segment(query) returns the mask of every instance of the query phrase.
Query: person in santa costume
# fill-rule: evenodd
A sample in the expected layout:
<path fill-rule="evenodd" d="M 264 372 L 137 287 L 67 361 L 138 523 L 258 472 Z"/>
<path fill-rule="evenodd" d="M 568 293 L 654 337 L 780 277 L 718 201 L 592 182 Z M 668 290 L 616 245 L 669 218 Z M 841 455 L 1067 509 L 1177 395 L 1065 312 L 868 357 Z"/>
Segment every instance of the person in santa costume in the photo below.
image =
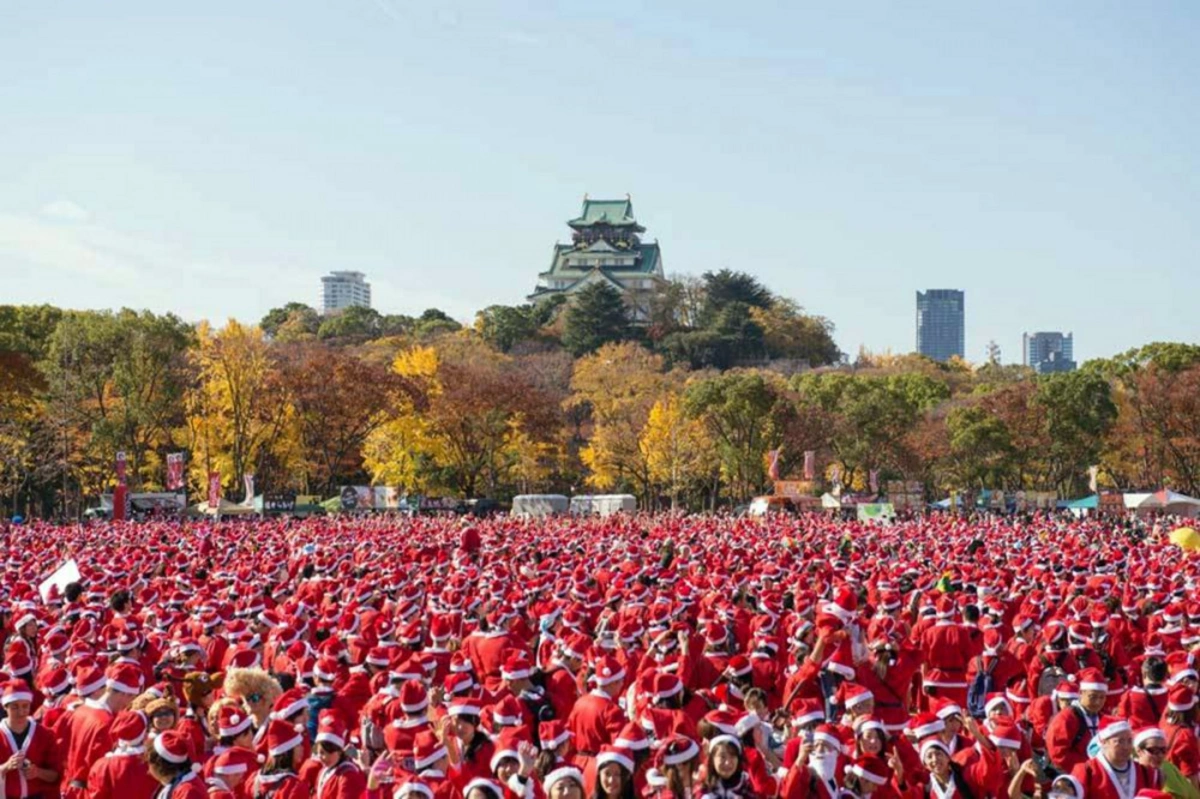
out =
<path fill-rule="evenodd" d="M 237 747 L 233 747 L 214 758 L 210 774 L 205 781 L 209 799 L 238 799 L 240 794 L 239 787 L 249 779 L 253 778 L 254 774 L 258 769 L 257 755 L 253 750 Z"/>
<path fill-rule="evenodd" d="M 111 728 L 111 736 L 115 743 L 114 749 L 94 764 L 89 772 L 87 799 L 115 799 L 151 797 L 159 787 L 159 783 L 149 772 L 145 756 L 145 742 L 149 728 L 147 715 L 139 711 L 127 710 L 118 714 Z"/>
<path fill-rule="evenodd" d="M 477 699 L 460 698 L 452 701 L 442 725 L 442 741 L 446 744 L 452 769 L 450 779 L 461 789 L 474 779 L 491 779 L 490 761 L 495 752 L 495 746 L 481 725 L 482 709 Z"/>
<path fill-rule="evenodd" d="M 105 689 L 97 700 L 87 700 L 74 711 L 71 727 L 69 746 L 66 752 L 66 764 L 64 778 L 67 784 L 67 798 L 80 796 L 87 787 L 88 774 L 93 764 L 112 749 L 110 728 L 117 714 L 128 708 L 134 699 L 141 691 L 141 670 L 130 664 L 117 664 L 107 669 Z"/>
<path fill-rule="evenodd" d="M 366 778 L 359 766 L 348 757 L 346 751 L 349 741 L 348 726 L 339 711 L 328 709 L 320 712 L 318 723 L 318 731 L 314 741 L 314 752 L 323 766 L 318 778 L 315 799 L 362 799 L 366 791 Z"/>
<path fill-rule="evenodd" d="M 305 727 L 301 724 L 280 720 L 272 720 L 268 725 L 265 738 L 267 747 L 267 760 L 254 779 L 250 794 L 253 799 L 308 799 L 310 792 L 308 786 L 297 776 L 297 759 L 303 752 Z"/>
<path fill-rule="evenodd" d="M 148 771 L 163 787 L 155 794 L 155 799 L 207 799 L 207 792 L 199 775 L 199 764 L 193 763 L 190 736 L 175 730 L 170 730 L 155 738 L 147 754 Z"/>
<path fill-rule="evenodd" d="M 623 691 L 626 675 L 615 659 L 609 656 L 602 656 L 597 659 L 591 681 L 595 688 L 577 700 L 567 720 L 567 726 L 574 735 L 575 755 L 575 764 L 583 771 L 587 785 L 593 784 L 595 771 L 595 757 L 603 746 L 610 744 L 616 739 L 627 720 L 617 702 Z"/>
<path fill-rule="evenodd" d="M 1187 684 L 1180 682 L 1172 686 L 1169 692 L 1167 705 L 1159 726 L 1166 737 L 1168 750 L 1167 759 L 1180 773 L 1186 779 L 1196 786 L 1200 787 L 1200 741 L 1196 733 L 1197 701 L 1196 693 Z"/>
<path fill-rule="evenodd" d="M 24 680 L 12 680 L 3 684 L 2 702 L 5 716 L 0 722 L 0 772 L 3 776 L 6 797 L 25 799 L 51 794 L 56 790 L 61 768 L 61 757 L 57 742 L 53 734 L 31 717 L 33 695 Z"/>
<path fill-rule="evenodd" d="M 688 799 L 699 796 L 701 786 L 697 783 L 696 774 L 700 756 L 700 749 L 696 742 L 682 736 L 672 736 L 659 743 L 655 751 L 653 768 L 647 775 L 650 786 L 646 795 L 647 799 Z"/>
<path fill-rule="evenodd" d="M 1133 799 L 1142 789 L 1157 789 L 1161 787 L 1161 774 L 1133 760 L 1134 751 L 1133 732 L 1127 721 L 1113 717 L 1107 717 L 1101 722 L 1098 733 L 1100 752 L 1074 768 L 1070 773 L 1082 787 L 1082 795 L 1087 799 Z"/>
<path fill-rule="evenodd" d="M 1062 772 L 1069 772 L 1088 759 L 1088 746 L 1099 730 L 1101 713 L 1108 700 L 1107 685 L 1102 673 L 1096 669 L 1087 669 L 1079 673 L 1079 699 L 1054 715 L 1045 734 L 1047 754 L 1051 763 Z"/>

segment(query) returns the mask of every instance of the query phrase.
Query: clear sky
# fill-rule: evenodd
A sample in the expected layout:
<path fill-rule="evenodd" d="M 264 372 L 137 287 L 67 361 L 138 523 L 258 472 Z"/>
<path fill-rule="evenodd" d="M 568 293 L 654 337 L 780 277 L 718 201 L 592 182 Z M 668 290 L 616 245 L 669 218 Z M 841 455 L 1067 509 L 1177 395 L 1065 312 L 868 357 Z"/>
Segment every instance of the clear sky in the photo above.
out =
<path fill-rule="evenodd" d="M 668 273 L 740 268 L 834 322 L 842 349 L 912 350 L 915 290 L 943 286 L 967 290 L 967 358 L 981 360 L 989 338 L 1001 344 L 1005 362 L 1019 361 L 1022 330 L 1074 330 L 1077 359 L 1106 355 L 1152 340 L 1200 340 L 1200 6 L 1194 2 L 796 2 L 447 0 L 212 0 L 208 2 L 7 0 L 0 22 L 0 303 L 49 302 L 71 307 L 145 307 L 186 317 L 255 319 L 288 300 L 319 302 L 319 275 L 334 268 L 365 271 L 380 311 L 411 314 L 436 305 L 465 321 L 486 304 L 523 302 L 586 192 L 595 198 L 632 195 L 638 218 L 661 243 Z"/>

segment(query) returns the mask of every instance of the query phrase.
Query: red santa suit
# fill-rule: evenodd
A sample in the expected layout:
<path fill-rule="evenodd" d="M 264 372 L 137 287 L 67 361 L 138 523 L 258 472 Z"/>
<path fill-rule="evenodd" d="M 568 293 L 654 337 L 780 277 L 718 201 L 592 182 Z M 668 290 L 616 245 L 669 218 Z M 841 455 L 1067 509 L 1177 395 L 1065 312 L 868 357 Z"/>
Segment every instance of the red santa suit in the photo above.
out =
<path fill-rule="evenodd" d="M 145 759 L 145 749 L 141 746 L 136 747 L 122 748 L 108 754 L 93 765 L 89 773 L 87 799 L 139 799 L 152 797 L 161 787 L 155 778 L 150 775 Z"/>
<path fill-rule="evenodd" d="M 257 799 L 310 799 L 311 793 L 308 785 L 292 772 L 282 772 L 266 775 L 260 772 L 256 778 L 251 796 Z"/>
<path fill-rule="evenodd" d="M 113 713 L 106 704 L 95 700 L 87 700 L 74 711 L 70 731 L 69 747 L 66 752 L 66 764 L 63 779 L 64 785 L 74 784 L 79 788 L 86 787 L 91 766 L 113 749 L 109 733 L 114 717 Z"/>
<path fill-rule="evenodd" d="M 366 792 L 366 777 L 357 765 L 349 761 L 344 760 L 335 766 L 322 769 L 318 778 L 315 799 L 363 799 Z"/>
<path fill-rule="evenodd" d="M 568 718 L 579 696 L 578 686 L 576 676 L 564 665 L 555 661 L 546 677 L 545 684 L 545 691 L 553 709 L 555 718 L 564 720 Z"/>
<path fill-rule="evenodd" d="M 1159 789 L 1161 781 L 1159 772 L 1130 760 L 1125 773 L 1114 769 L 1101 754 L 1077 765 L 1071 772 L 1072 776 L 1082 784 L 1086 799 L 1132 799 L 1142 789 Z"/>
<path fill-rule="evenodd" d="M 1156 726 L 1167 706 L 1167 689 L 1161 686 L 1151 687 L 1135 686 L 1124 693 L 1118 704 L 1117 715 L 1128 720 L 1134 729 Z"/>
<path fill-rule="evenodd" d="M 1061 771 L 1067 772 L 1088 760 L 1087 748 L 1090 742 L 1099 729 L 1099 719 L 1095 717 L 1088 717 L 1078 705 L 1074 703 L 1055 715 L 1050 723 L 1045 736 L 1047 754 L 1051 763 Z"/>
<path fill-rule="evenodd" d="M 57 742 L 53 734 L 30 717 L 23 742 L 18 747 L 14 734 L 9 728 L 7 719 L 0 719 L 0 763 L 6 762 L 14 755 L 20 753 L 33 765 L 61 773 L 61 760 Z M 23 771 L 13 770 L 5 776 L 5 796 L 15 799 L 50 794 L 57 790 L 57 782 L 46 782 L 28 777 Z"/>
<path fill-rule="evenodd" d="M 966 627 L 956 623 L 949 618 L 941 618 L 922 634 L 920 647 L 927 674 L 934 669 L 942 674 L 942 679 L 926 682 L 931 685 L 937 682 L 938 693 L 965 708 L 967 701 L 967 688 L 966 671 L 975 645 Z"/>

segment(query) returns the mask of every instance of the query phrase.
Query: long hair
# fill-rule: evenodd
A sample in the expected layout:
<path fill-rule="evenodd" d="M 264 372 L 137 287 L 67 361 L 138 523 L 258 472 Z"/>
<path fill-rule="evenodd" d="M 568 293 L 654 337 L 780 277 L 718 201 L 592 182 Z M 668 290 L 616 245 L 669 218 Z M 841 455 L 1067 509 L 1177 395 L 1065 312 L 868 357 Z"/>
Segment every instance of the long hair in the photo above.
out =
<path fill-rule="evenodd" d="M 662 773 L 666 780 L 668 790 L 675 799 L 685 799 L 687 792 L 687 788 L 684 783 L 683 776 L 683 769 L 691 769 L 696 759 L 693 759 L 681 764 L 675 765 L 664 766 Z"/>
<path fill-rule="evenodd" d="M 704 787 L 710 791 L 720 788 L 731 789 L 736 788 L 742 782 L 744 774 L 744 759 L 741 749 L 727 742 L 721 742 L 714 746 L 710 747 L 706 760 L 706 765 L 704 779 Z M 721 747 L 729 747 L 735 753 L 738 763 L 735 773 L 729 778 L 721 778 L 716 770 L 714 762 L 717 750 Z"/>
<path fill-rule="evenodd" d="M 616 797 L 609 797 L 602 789 L 598 768 L 595 783 L 595 787 L 590 799 L 637 799 L 634 790 L 634 775 L 628 771 L 620 764 L 616 764 L 622 776 L 621 790 Z"/>
<path fill-rule="evenodd" d="M 295 753 L 299 751 L 301 747 L 297 746 L 281 754 L 269 757 L 262 770 L 262 774 L 270 774 L 286 772 L 295 772 Z"/>

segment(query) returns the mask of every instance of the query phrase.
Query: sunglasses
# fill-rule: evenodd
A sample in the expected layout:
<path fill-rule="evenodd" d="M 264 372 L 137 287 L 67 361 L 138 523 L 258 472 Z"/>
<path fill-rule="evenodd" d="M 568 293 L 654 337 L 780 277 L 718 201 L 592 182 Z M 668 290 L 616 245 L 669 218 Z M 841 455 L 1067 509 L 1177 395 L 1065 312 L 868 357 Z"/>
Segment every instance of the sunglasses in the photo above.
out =
<path fill-rule="evenodd" d="M 1143 747 L 1143 751 L 1150 753 L 1150 754 L 1158 756 L 1165 755 L 1168 751 L 1166 747 Z"/>

